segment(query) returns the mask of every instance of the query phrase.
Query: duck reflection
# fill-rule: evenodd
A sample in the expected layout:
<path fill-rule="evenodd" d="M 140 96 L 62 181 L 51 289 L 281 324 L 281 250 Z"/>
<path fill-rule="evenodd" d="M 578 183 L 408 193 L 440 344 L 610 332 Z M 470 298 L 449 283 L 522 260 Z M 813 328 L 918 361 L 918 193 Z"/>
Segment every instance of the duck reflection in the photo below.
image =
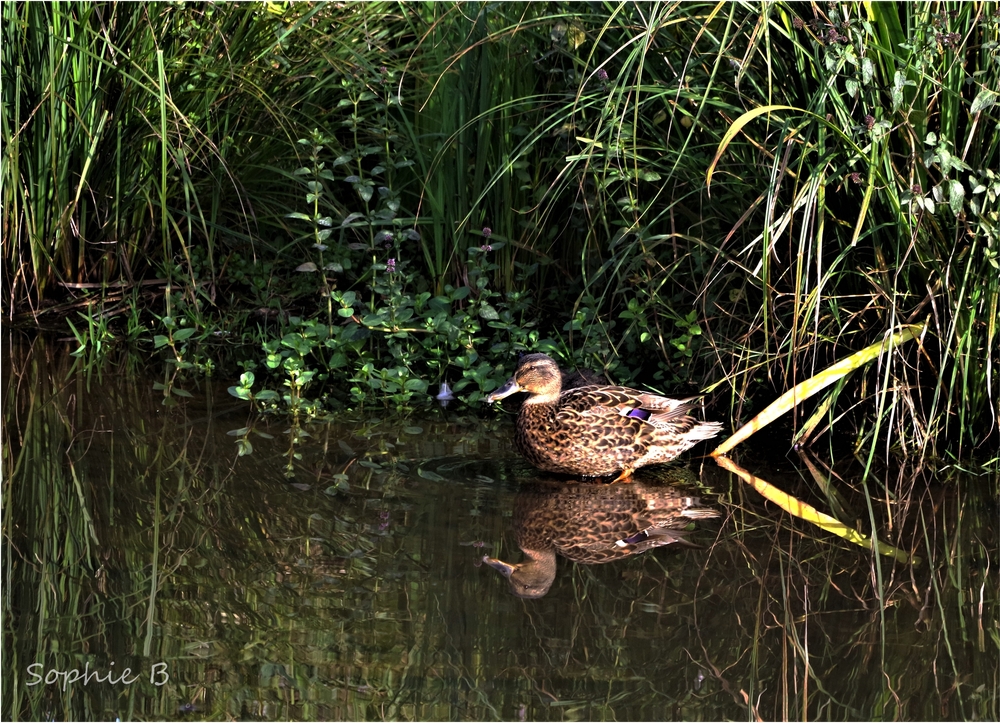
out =
<path fill-rule="evenodd" d="M 521 563 L 510 563 L 484 555 L 482 560 L 508 578 L 511 592 L 521 598 L 540 598 L 548 592 L 555 578 L 557 554 L 580 564 L 600 564 L 622 559 L 654 548 L 680 542 L 685 545 L 686 526 L 693 520 L 719 517 L 719 511 L 700 505 L 700 497 L 692 496 L 690 490 L 636 478 L 629 484 L 589 482 L 542 481 L 523 488 L 515 497 L 513 523 L 516 539 L 525 556 Z"/>

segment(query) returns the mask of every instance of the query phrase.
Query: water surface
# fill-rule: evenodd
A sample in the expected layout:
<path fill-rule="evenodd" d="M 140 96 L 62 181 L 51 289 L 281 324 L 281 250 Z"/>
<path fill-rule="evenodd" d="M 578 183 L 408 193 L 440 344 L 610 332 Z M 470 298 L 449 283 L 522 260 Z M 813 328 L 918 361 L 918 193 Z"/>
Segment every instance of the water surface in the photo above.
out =
<path fill-rule="evenodd" d="M 511 450 L 512 417 L 455 405 L 403 417 L 378 410 L 302 429 L 309 434 L 293 447 L 287 420 L 260 420 L 212 380 L 154 375 L 121 364 L 92 373 L 75 369 L 61 347 L 38 340 L 14 345 L 4 372 L 4 719 L 518 720 L 821 719 L 997 720 L 1000 687 L 997 480 L 944 469 L 895 470 L 907 478 L 907 499 L 880 499 L 881 483 L 862 484 L 854 466 L 838 466 L 837 499 L 858 526 L 924 559 L 918 567 L 873 553 L 785 514 L 695 451 L 678 471 L 655 470 L 640 476 L 642 485 L 678 484 L 720 516 L 689 521 L 685 540 L 598 565 L 558 557 L 552 586 L 538 599 L 520 599 L 482 556 L 522 561 L 514 509 L 543 479 Z M 830 504 L 796 457 L 765 468 L 750 448 L 739 463 L 829 513 Z M 234 431 L 249 426 L 253 453 L 239 458 Z M 165 400 L 162 388 L 173 385 L 192 395 Z"/>

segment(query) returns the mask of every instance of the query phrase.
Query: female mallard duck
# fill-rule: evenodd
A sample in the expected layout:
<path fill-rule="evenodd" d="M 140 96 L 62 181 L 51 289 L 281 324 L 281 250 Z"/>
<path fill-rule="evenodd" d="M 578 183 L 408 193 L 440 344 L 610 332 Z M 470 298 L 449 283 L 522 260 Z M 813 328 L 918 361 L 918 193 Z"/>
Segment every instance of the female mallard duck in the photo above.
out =
<path fill-rule="evenodd" d="M 483 561 L 507 577 L 512 592 L 522 598 L 540 598 L 548 592 L 556 576 L 556 554 L 581 564 L 597 564 L 615 561 L 658 547 L 683 542 L 687 532 L 684 528 L 694 520 L 719 517 L 718 510 L 700 505 L 700 499 L 677 487 L 640 481 L 627 485 L 611 485 L 584 482 L 570 485 L 550 481 L 524 487 L 518 492 L 514 503 L 513 526 L 518 545 L 525 554 L 525 561 L 515 564 L 486 556 Z"/>
<path fill-rule="evenodd" d="M 714 437 L 721 429 L 721 423 L 701 422 L 686 414 L 694 405 L 692 399 L 676 400 L 624 387 L 591 385 L 563 391 L 561 373 L 556 363 L 544 353 L 523 355 L 513 376 L 500 388 L 486 398 L 490 403 L 518 392 L 529 392 L 529 396 L 522 406 L 517 421 L 515 443 L 522 455 L 533 465 L 548 472 L 586 476 L 605 476 L 620 472 L 616 481 L 630 476 L 635 469 L 651 464 L 667 462 L 700 441 Z"/>

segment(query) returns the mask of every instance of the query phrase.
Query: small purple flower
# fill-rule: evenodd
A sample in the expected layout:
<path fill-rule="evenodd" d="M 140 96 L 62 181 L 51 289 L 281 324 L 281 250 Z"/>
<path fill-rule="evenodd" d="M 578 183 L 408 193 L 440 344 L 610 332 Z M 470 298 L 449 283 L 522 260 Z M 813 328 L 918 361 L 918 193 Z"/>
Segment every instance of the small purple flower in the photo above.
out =
<path fill-rule="evenodd" d="M 794 17 L 792 23 L 793 21 L 793 26 L 796 30 L 800 30 L 804 28 L 805 23 L 803 21 L 800 17 Z"/>
<path fill-rule="evenodd" d="M 484 238 L 484 239 L 488 239 L 492 236 L 492 231 L 490 227 L 484 227 L 482 230 L 482 234 Z"/>
<path fill-rule="evenodd" d="M 602 67 L 597 70 L 596 76 L 599 81 L 603 82 L 607 82 L 609 77 L 607 71 Z"/>
<path fill-rule="evenodd" d="M 387 511 L 381 511 L 380 514 L 380 522 L 379 529 L 384 530 L 388 528 L 389 524 L 390 513 Z"/>
<path fill-rule="evenodd" d="M 861 174 L 857 172 L 852 172 L 854 173 L 849 174 L 849 177 L 852 182 L 856 184 L 861 184 L 862 182 Z"/>
<path fill-rule="evenodd" d="M 866 130 L 871 131 L 875 124 L 875 119 L 872 115 L 868 114 L 864 118 L 864 123 Z"/>
<path fill-rule="evenodd" d="M 911 192 L 914 194 L 918 195 L 922 194 L 922 189 L 920 184 L 913 184 L 911 187 Z"/>
<path fill-rule="evenodd" d="M 396 258 L 388 258 L 386 265 L 386 269 L 388 273 L 395 273 L 396 269 Z"/>
<path fill-rule="evenodd" d="M 488 244 L 485 244 L 480 247 L 481 251 L 485 252 L 484 253 L 492 251 L 492 246 Z"/>

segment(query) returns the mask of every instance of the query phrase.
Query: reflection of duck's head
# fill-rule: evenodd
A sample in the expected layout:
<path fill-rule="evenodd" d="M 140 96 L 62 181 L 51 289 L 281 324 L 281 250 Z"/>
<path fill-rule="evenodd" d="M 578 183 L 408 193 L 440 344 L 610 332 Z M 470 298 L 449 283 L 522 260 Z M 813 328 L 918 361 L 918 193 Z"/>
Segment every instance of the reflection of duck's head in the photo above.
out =
<path fill-rule="evenodd" d="M 510 589 L 513 594 L 519 597 L 529 599 L 536 599 L 545 595 L 549 590 L 555 578 L 556 570 L 555 551 L 550 549 L 541 551 L 533 550 L 523 550 L 527 559 L 520 563 L 514 564 L 505 562 L 501 560 L 484 556 L 482 560 L 508 578 Z"/>
<path fill-rule="evenodd" d="M 679 543 L 687 544 L 685 527 L 694 520 L 718 517 L 718 510 L 700 506 L 700 500 L 675 487 L 636 480 L 634 484 L 564 483 L 531 485 L 522 489 L 515 498 L 513 524 L 518 545 L 527 557 L 523 562 L 515 564 L 487 557 L 482 560 L 507 577 L 513 594 L 525 598 L 539 598 L 546 594 L 554 581 L 556 572 L 556 553 L 573 561 L 585 564 L 599 564 L 621 559 L 658 547 Z"/>

